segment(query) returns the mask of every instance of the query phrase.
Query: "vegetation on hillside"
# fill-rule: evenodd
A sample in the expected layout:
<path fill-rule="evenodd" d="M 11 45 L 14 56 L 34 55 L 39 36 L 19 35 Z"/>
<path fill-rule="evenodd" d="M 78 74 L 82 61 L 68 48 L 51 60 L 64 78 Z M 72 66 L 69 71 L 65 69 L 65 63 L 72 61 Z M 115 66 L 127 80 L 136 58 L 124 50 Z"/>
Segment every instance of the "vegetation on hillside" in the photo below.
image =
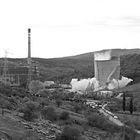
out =
<path fill-rule="evenodd" d="M 126 77 L 130 78 L 134 80 L 133 83 L 133 84 L 135 83 L 139 83 L 140 81 L 140 55 L 138 54 L 130 54 L 128 55 L 122 56 L 121 59 L 120 63 L 121 69 L 121 75 L 125 76 Z"/>
<path fill-rule="evenodd" d="M 115 139 L 119 138 L 120 140 L 123 139 L 122 134 L 122 128 L 117 126 L 109 121 L 101 114 L 96 110 L 89 107 L 82 103 L 82 101 L 78 100 L 77 99 L 73 101 L 67 99 L 72 99 L 74 96 L 73 92 L 68 94 L 65 90 L 61 90 L 55 89 L 53 92 L 48 90 L 44 90 L 44 94 L 46 94 L 47 95 L 42 97 L 40 96 L 34 96 L 34 98 L 22 90 L 17 89 L 13 88 L 7 86 L 7 88 L 3 87 L 5 85 L 1 85 L 0 90 L 1 88 L 1 99 L 3 99 L 3 105 L 5 106 L 0 106 L 4 109 L 12 110 L 12 112 L 23 113 L 23 115 L 18 117 L 23 120 L 30 124 L 30 123 L 39 122 L 37 125 L 41 125 L 40 124 L 42 120 L 47 121 L 49 120 L 50 122 L 55 124 L 61 126 L 62 130 L 62 133 L 56 134 L 56 140 L 63 139 L 68 139 L 73 140 L 74 138 L 78 140 L 79 139 L 85 140 L 92 139 L 96 137 L 96 139 L 99 138 L 106 140 L 110 138 Z M 129 139 L 134 138 L 134 140 L 138 136 L 132 131 L 131 130 L 128 134 L 127 131 L 129 130 L 125 129 L 127 130 L 125 134 Z M 131 123 L 134 123 L 134 127 L 138 128 L 139 130 L 139 126 L 134 122 Z M 19 95 L 17 94 L 12 94 L 16 92 L 14 91 L 19 92 Z M 11 117 L 16 119 L 17 116 L 13 116 Z M 66 130 L 69 130 L 69 133 L 66 133 Z M 11 108 L 7 107 L 7 103 Z M 20 90 L 22 91 L 22 94 L 20 94 Z M 37 134 L 36 132 L 32 130 L 33 132 Z M 74 132 L 72 131 L 76 132 L 78 133 L 73 133 Z M 74 134 L 72 136 L 71 133 L 72 133 Z M 14 135 L 16 134 L 12 134 L 10 135 Z M 41 128 L 44 129 L 46 128 Z"/>
<path fill-rule="evenodd" d="M 94 53 L 92 52 L 90 53 L 82 54 L 80 55 L 67 57 L 61 58 L 44 59 L 42 58 L 32 58 L 34 59 L 32 60 L 37 62 L 40 73 L 40 75 L 41 81 L 48 80 L 53 80 L 57 82 L 66 83 L 70 83 L 71 79 L 74 78 L 80 78 L 78 79 L 93 77 L 94 75 Z M 124 50 L 116 49 L 116 53 L 121 53 L 120 65 L 121 67 L 121 75 L 124 76 L 131 78 L 134 80 L 133 83 L 137 83 L 140 82 L 140 57 L 139 50 Z M 24 64 L 25 66 L 26 62 L 27 64 L 26 59 L 15 59 L 12 58 L 8 59 L 9 63 L 10 66 L 15 65 L 13 66 Z M 2 61 L 1 60 L 0 64 L 3 65 Z"/>
<path fill-rule="evenodd" d="M 20 87 L 14 88 L 0 83 L 0 109 L 3 109 L 12 113 L 6 113 L 2 116 L 0 116 L 0 120 L 1 124 L 0 129 L 4 130 L 4 132 L 9 133 L 9 135 L 15 138 L 15 135 L 19 139 L 36 139 L 32 136 L 34 136 L 38 139 L 43 136 L 50 131 L 55 134 L 54 140 L 67 140 L 65 139 L 74 140 L 88 140 L 92 139 L 111 140 L 123 140 L 125 136 L 126 140 L 137 140 L 140 138 L 132 129 L 124 128 L 117 126 L 113 123 L 108 120 L 105 116 L 101 114 L 95 109 L 91 108 L 84 104 L 84 96 L 77 96 L 73 93 L 69 93 L 63 89 L 59 89 L 49 90 L 37 83 L 32 86 L 32 90 L 34 94 L 27 93 L 25 89 Z M 94 76 L 94 68 L 93 53 L 90 53 L 78 56 L 55 59 L 48 59 L 34 58 L 32 59 L 38 62 L 42 80 L 53 80 L 64 83 L 69 83 L 72 78 L 86 78 Z M 139 74 L 140 70 L 140 55 L 136 54 L 129 54 L 125 56 L 121 56 L 121 75 L 134 79 L 134 83 L 140 82 Z M 125 112 L 123 112 L 123 115 L 128 115 L 125 123 L 133 128 L 136 128 L 140 130 L 139 123 L 140 125 L 140 120 L 134 118 L 132 121 L 131 118 L 136 117 L 135 114 L 140 112 L 140 94 L 133 95 L 133 98 L 128 97 L 128 95 L 126 92 L 126 97 Z M 120 118 L 123 122 L 125 117 L 121 116 L 123 108 L 123 100 L 115 99 L 111 99 L 108 107 L 112 112 L 120 114 Z M 21 124 L 15 128 L 16 132 L 15 133 L 12 125 L 18 123 L 23 122 L 23 124 L 28 124 L 27 133 L 24 128 Z M 25 63 L 25 59 L 10 59 L 9 61 L 14 62 L 11 64 Z M 38 128 L 41 124 L 41 131 L 38 132 L 31 128 L 35 122 Z M 54 125 L 55 130 L 59 125 L 61 130 L 57 133 L 51 128 L 47 128 Z M 52 125 L 45 125 L 46 122 L 50 122 Z M 42 136 L 40 132 L 46 130 Z M 11 117 L 10 121 L 8 122 L 9 117 Z M 129 116 L 128 114 L 128 110 L 130 110 Z M 18 127 L 21 132 L 18 132 Z M 39 96 L 35 96 L 36 93 Z M 14 120 L 19 119 L 16 121 Z"/>

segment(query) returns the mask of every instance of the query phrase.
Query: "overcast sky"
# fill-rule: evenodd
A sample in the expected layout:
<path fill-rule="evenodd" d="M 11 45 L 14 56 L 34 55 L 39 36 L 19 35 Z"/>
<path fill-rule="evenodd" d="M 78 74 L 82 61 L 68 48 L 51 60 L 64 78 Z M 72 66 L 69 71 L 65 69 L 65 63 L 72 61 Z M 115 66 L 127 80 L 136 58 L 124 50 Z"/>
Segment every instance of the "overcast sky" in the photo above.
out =
<path fill-rule="evenodd" d="M 0 57 L 4 57 L 4 49 L 8 50 L 8 57 L 27 57 L 27 29 L 31 27 L 31 41 L 32 57 L 38 57 L 47 58 L 60 57 L 74 55 L 89 52 L 105 49 L 116 48 L 140 48 L 140 2 L 135 0 L 2 0 L 0 2 Z"/>

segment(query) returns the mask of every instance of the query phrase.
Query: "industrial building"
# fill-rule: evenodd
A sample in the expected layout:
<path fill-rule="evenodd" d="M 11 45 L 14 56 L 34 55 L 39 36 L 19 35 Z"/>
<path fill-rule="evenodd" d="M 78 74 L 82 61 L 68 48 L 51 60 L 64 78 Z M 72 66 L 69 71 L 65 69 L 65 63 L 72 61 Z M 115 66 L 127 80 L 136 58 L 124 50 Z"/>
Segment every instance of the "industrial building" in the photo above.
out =
<path fill-rule="evenodd" d="M 0 81 L 3 83 L 7 84 L 11 86 L 26 86 L 27 84 L 28 79 L 28 75 L 29 67 L 26 65 L 10 65 L 6 68 L 6 72 L 5 73 L 5 69 L 3 65 L 4 64 L 0 64 Z M 32 67 L 31 72 L 32 70 L 31 76 L 31 80 L 33 80 L 37 79 L 38 75 L 37 65 L 36 67 L 36 65 L 32 65 Z"/>
<path fill-rule="evenodd" d="M 5 67 L 1 66 L 0 73 L 1 73 L 0 77 L 0 81 L 11 86 L 16 86 L 25 85 L 27 80 L 28 71 L 28 67 L 24 66 L 17 66 L 19 67 L 12 66 L 8 67 L 7 71 L 5 75 L 3 74 L 4 72 L 4 68 Z"/>
<path fill-rule="evenodd" d="M 5 55 L 5 58 L 4 58 L 2 63 L 0 63 L 0 82 L 7 84 L 11 86 L 25 86 L 27 87 L 31 81 L 32 80 L 37 80 L 39 75 L 38 66 L 37 68 L 37 63 L 33 61 L 32 62 L 31 55 L 31 30 L 29 27 L 28 32 L 28 56 L 26 60 L 27 61 L 23 63 L 21 62 L 22 64 L 13 63 L 9 61 L 8 62 L 7 55 Z"/>

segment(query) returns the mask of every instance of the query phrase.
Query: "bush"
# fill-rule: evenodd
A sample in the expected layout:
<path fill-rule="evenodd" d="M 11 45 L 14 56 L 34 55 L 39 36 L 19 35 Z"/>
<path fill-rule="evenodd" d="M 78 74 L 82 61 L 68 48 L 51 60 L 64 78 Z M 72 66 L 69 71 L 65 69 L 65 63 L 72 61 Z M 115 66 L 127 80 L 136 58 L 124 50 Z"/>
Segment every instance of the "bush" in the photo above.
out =
<path fill-rule="evenodd" d="M 24 97 L 22 101 L 24 103 L 29 102 L 31 100 L 27 97 Z"/>
<path fill-rule="evenodd" d="M 79 129 L 76 128 L 71 126 L 72 127 L 68 126 L 65 126 L 61 134 L 62 135 L 57 136 L 55 140 L 80 140 L 80 133 Z"/>
<path fill-rule="evenodd" d="M 70 119 L 72 123 L 80 126 L 87 125 L 87 120 L 84 118 L 77 116 L 72 115 L 70 118 Z"/>
<path fill-rule="evenodd" d="M 137 134 L 134 130 L 133 128 L 125 127 L 125 125 L 122 129 L 122 132 L 120 132 L 124 135 L 126 140 L 135 140 L 137 136 Z"/>
<path fill-rule="evenodd" d="M 75 105 L 74 103 L 74 110 L 77 114 L 81 109 L 81 106 L 80 105 L 76 103 Z"/>
<path fill-rule="evenodd" d="M 12 94 L 12 88 L 8 85 L 6 85 L 2 83 L 0 83 L 0 93 L 4 94 L 2 95 L 11 96 Z"/>
<path fill-rule="evenodd" d="M 19 111 L 24 113 L 24 114 L 23 118 L 28 121 L 30 121 L 38 117 L 37 116 L 35 113 L 37 110 L 39 105 L 38 104 L 38 103 L 32 101 L 28 101 L 30 102 L 25 102 L 27 103 L 23 104 L 23 106 Z"/>
<path fill-rule="evenodd" d="M 56 103 L 57 107 L 60 107 L 62 104 L 62 100 L 60 99 L 56 99 Z"/>
<path fill-rule="evenodd" d="M 54 108 L 52 107 L 46 107 L 41 111 L 42 117 L 45 119 L 49 119 L 47 120 L 53 121 L 57 120 L 58 117 L 56 112 Z"/>
<path fill-rule="evenodd" d="M 0 98 L 0 106 L 1 108 L 5 108 L 10 110 L 14 108 L 13 104 L 11 103 L 9 103 L 11 102 L 3 98 Z"/>
<path fill-rule="evenodd" d="M 122 135 L 119 133 L 115 134 L 111 135 L 113 134 L 108 134 L 104 140 L 124 140 L 123 135 Z"/>
<path fill-rule="evenodd" d="M 115 99 L 115 100 L 108 104 L 108 107 L 111 112 L 115 112 L 123 110 L 122 109 L 122 101 L 120 100 Z"/>
<path fill-rule="evenodd" d="M 42 109 L 46 106 L 47 106 L 52 102 L 47 98 L 39 97 L 39 99 L 38 97 L 36 101 L 40 104 L 40 108 Z"/>
<path fill-rule="evenodd" d="M 15 96 L 22 97 L 23 99 L 26 95 L 27 96 L 26 90 L 22 88 L 17 87 L 13 87 L 15 88 L 12 88 L 12 95 Z"/>
<path fill-rule="evenodd" d="M 11 109 L 17 109 L 18 106 L 20 102 L 16 97 L 12 96 L 10 97 L 8 97 L 8 101 L 9 101 L 11 105 Z"/>
<path fill-rule="evenodd" d="M 63 120 L 68 120 L 69 118 L 69 112 L 65 111 L 63 111 L 60 115 L 60 119 Z"/>
<path fill-rule="evenodd" d="M 49 99 L 52 95 L 52 91 L 51 91 L 47 89 L 42 89 L 38 91 L 37 94 L 41 96 L 40 97 L 46 98 Z"/>
<path fill-rule="evenodd" d="M 140 123 L 138 119 L 134 119 L 132 120 L 128 120 L 124 123 L 127 125 L 131 127 L 132 128 L 134 128 L 140 130 Z"/>
<path fill-rule="evenodd" d="M 112 123 L 107 120 L 102 116 L 96 113 L 95 113 L 91 115 L 86 119 L 88 120 L 88 124 L 91 126 L 96 127 L 109 132 L 116 132 L 120 131 L 120 127 Z"/>
<path fill-rule="evenodd" d="M 89 125 L 95 127 L 100 127 L 104 122 L 104 118 L 99 115 L 96 113 L 95 113 L 91 115 L 87 118 L 88 122 Z"/>
<path fill-rule="evenodd" d="M 136 97 L 136 99 L 135 97 L 133 101 L 134 103 L 134 107 L 135 111 L 139 111 L 140 113 L 140 104 L 139 100 L 140 102 L 140 97 Z"/>

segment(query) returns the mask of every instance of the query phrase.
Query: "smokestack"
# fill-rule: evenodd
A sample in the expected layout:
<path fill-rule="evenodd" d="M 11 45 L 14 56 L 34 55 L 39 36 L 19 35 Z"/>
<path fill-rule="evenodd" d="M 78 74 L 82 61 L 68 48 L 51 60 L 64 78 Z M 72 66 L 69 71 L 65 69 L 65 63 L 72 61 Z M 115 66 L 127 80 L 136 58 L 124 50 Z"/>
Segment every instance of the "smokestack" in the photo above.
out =
<path fill-rule="evenodd" d="M 31 64 L 32 66 L 31 53 L 31 30 L 32 29 L 28 28 L 28 58 L 27 59 L 28 63 L 27 61 L 28 65 L 28 74 L 27 87 L 29 90 L 29 92 L 31 92 L 29 86 L 30 83 L 32 79 L 32 69 L 30 68 L 32 68 Z"/>
<path fill-rule="evenodd" d="M 31 30 L 32 29 L 28 28 L 28 58 L 31 58 Z"/>

